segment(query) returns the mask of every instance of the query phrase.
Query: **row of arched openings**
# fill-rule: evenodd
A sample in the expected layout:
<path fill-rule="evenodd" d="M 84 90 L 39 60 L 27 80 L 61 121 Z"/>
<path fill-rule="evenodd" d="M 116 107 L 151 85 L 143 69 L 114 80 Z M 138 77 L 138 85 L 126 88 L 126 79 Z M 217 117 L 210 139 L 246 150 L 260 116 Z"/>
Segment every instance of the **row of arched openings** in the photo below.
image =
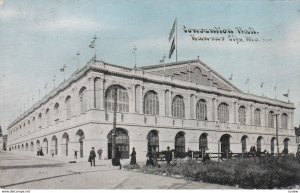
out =
<path fill-rule="evenodd" d="M 120 128 L 116 128 L 116 144 L 119 148 L 122 153 L 122 158 L 129 158 L 130 147 L 130 143 L 129 136 L 127 130 Z M 58 154 L 58 146 L 57 137 L 54 135 L 51 140 L 51 148 L 52 152 L 49 152 L 48 139 L 44 138 L 41 147 L 41 142 L 38 139 L 36 142 L 36 149 L 40 149 L 42 147 L 44 154 L 48 154 L 50 153 L 56 155 Z M 157 130 L 151 130 L 147 136 L 147 150 L 150 151 L 154 148 L 158 151 L 160 151 L 159 140 L 159 134 Z M 175 152 L 185 152 L 185 134 L 182 130 L 176 134 L 175 139 Z M 69 135 L 65 132 L 62 137 L 61 149 L 62 155 L 69 156 Z M 225 134 L 220 137 L 221 147 L 221 152 L 225 152 L 230 149 L 230 140 L 231 136 L 229 134 Z M 83 147 L 84 133 L 81 129 L 77 131 L 75 141 L 79 143 L 79 156 L 83 158 Z M 202 133 L 199 138 L 199 150 L 206 150 L 208 147 L 208 137 L 207 133 Z M 107 134 L 108 148 L 108 159 L 112 159 L 112 130 Z M 248 136 L 244 135 L 241 139 L 242 148 L 242 152 L 247 152 L 247 142 Z M 257 151 L 262 152 L 262 143 L 263 137 L 261 136 L 257 137 L 256 145 Z M 27 142 L 24 148 L 24 144 L 18 145 L 12 149 L 24 150 L 28 151 L 29 146 Z M 274 148 L 276 144 L 276 139 L 274 136 L 271 140 L 271 153 L 275 153 Z M 284 142 L 284 148 L 288 150 L 288 146 L 289 138 L 285 138 L 283 144 Z M 30 144 L 30 151 L 34 151 L 34 144 L 32 141 Z"/>

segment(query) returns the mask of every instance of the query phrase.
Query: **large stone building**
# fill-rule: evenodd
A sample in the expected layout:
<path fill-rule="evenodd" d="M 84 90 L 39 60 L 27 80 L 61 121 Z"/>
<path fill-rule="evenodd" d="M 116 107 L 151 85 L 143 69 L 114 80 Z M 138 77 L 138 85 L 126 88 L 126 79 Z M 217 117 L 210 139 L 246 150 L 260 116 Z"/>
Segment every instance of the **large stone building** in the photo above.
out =
<path fill-rule="evenodd" d="M 285 147 L 291 152 L 296 152 L 295 135 L 293 125 L 294 105 L 290 103 L 244 93 L 204 63 L 198 59 L 187 61 L 149 66 L 133 69 L 110 64 L 102 61 L 91 60 L 87 65 L 46 96 L 20 117 L 8 126 L 8 145 L 9 151 L 18 152 L 27 152 L 34 155 L 41 146 L 45 155 L 64 156 L 73 158 L 75 150 L 79 152 L 78 156 L 85 159 L 89 154 L 91 147 L 102 148 L 104 158 L 111 159 L 111 135 L 113 127 L 113 90 L 117 87 L 118 100 L 117 107 L 117 137 L 116 142 L 122 152 L 123 157 L 128 158 L 132 148 L 135 147 L 138 160 L 144 161 L 148 149 L 154 146 L 159 151 L 165 150 L 169 146 L 177 151 L 197 150 L 208 147 L 208 152 L 218 152 L 218 142 L 221 141 L 221 152 L 228 148 L 233 152 L 249 151 L 251 146 L 256 146 L 257 150 L 265 150 L 276 153 L 276 125 L 278 129 L 278 136 L 280 151 Z"/>

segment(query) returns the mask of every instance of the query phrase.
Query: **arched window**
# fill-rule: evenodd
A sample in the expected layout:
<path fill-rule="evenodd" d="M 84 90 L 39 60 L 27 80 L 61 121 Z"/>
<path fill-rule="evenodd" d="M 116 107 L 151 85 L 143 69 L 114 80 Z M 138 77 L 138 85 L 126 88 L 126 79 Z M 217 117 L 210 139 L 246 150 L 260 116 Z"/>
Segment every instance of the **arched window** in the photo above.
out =
<path fill-rule="evenodd" d="M 241 140 L 242 146 L 242 151 L 243 153 L 247 152 L 247 138 L 249 138 L 245 135 L 244 135 Z"/>
<path fill-rule="evenodd" d="M 32 151 L 33 153 L 34 149 L 34 143 L 32 141 L 30 144 L 30 151 Z"/>
<path fill-rule="evenodd" d="M 257 143 L 257 151 L 260 152 L 262 151 L 262 145 L 261 145 L 263 137 L 262 139 L 261 135 L 259 138 L 258 136 Z"/>
<path fill-rule="evenodd" d="M 41 141 L 37 140 L 36 145 L 36 151 L 39 151 L 40 149 L 40 142 Z"/>
<path fill-rule="evenodd" d="M 78 148 L 80 157 L 82 158 L 83 157 L 83 153 L 84 143 L 83 145 L 85 137 L 84 132 L 80 129 L 76 132 L 75 141 L 78 143 L 79 142 L 78 146 L 79 144 L 79 147 Z"/>
<path fill-rule="evenodd" d="M 69 135 L 66 133 L 64 133 L 62 137 L 61 148 L 61 152 L 63 156 L 68 156 L 69 146 L 68 148 L 69 144 Z"/>
<path fill-rule="evenodd" d="M 228 153 L 230 150 L 230 137 L 232 137 L 228 134 L 223 134 L 225 135 L 222 135 L 220 139 L 221 145 L 221 152 L 224 153 Z"/>
<path fill-rule="evenodd" d="M 202 121 L 207 120 L 207 108 L 206 101 L 202 99 L 200 99 L 197 104 L 196 107 L 196 116 L 197 120 L 201 120 Z"/>
<path fill-rule="evenodd" d="M 71 118 L 71 96 L 67 96 L 66 100 L 65 98 L 66 112 L 66 118 L 69 119 Z"/>
<path fill-rule="evenodd" d="M 199 150 L 204 150 L 205 152 L 208 148 L 208 144 L 207 135 L 208 134 L 205 133 L 201 134 L 201 135 L 199 139 Z"/>
<path fill-rule="evenodd" d="M 228 104 L 224 103 L 221 103 L 218 107 L 217 112 L 218 110 L 218 119 L 220 123 L 225 123 L 229 122 L 229 108 Z"/>
<path fill-rule="evenodd" d="M 87 91 L 86 87 L 82 87 L 79 92 L 80 106 L 80 111 L 81 113 L 85 113 L 87 110 Z"/>
<path fill-rule="evenodd" d="M 105 108 L 108 110 L 113 111 L 114 109 L 114 94 L 116 88 L 117 94 L 117 112 L 129 112 L 129 98 L 125 88 L 121 87 L 122 86 L 112 85 L 114 86 L 110 86 L 106 91 L 105 98 Z"/>
<path fill-rule="evenodd" d="M 238 111 L 239 120 L 240 124 L 245 125 L 246 123 L 246 108 L 244 106 L 240 106 L 239 110 Z"/>
<path fill-rule="evenodd" d="M 159 152 L 159 142 L 158 131 L 156 130 L 152 130 L 148 133 L 147 137 L 148 141 L 148 152 L 151 152 L 153 148 L 154 146 L 157 152 L 158 150 Z"/>
<path fill-rule="evenodd" d="M 284 151 L 285 149 L 287 154 L 288 152 L 288 147 L 289 139 L 287 138 L 285 138 L 283 142 L 284 146 Z"/>
<path fill-rule="evenodd" d="M 144 112 L 145 114 L 154 115 L 159 115 L 159 101 L 157 95 L 157 93 L 153 91 L 149 91 L 145 94 L 144 101 Z"/>
<path fill-rule="evenodd" d="M 52 152 L 50 152 L 54 155 L 57 155 L 58 153 L 58 141 L 56 136 L 54 135 L 52 138 L 51 143 L 51 147 L 52 151 L 51 149 Z"/>
<path fill-rule="evenodd" d="M 288 118 L 287 114 L 283 113 L 281 116 L 281 128 L 286 129 L 287 129 L 287 126 Z"/>
<path fill-rule="evenodd" d="M 176 118 L 184 118 L 185 116 L 185 108 L 183 98 L 183 97 L 178 95 L 174 97 L 172 104 L 172 116 Z"/>
<path fill-rule="evenodd" d="M 184 132 L 178 132 L 175 137 L 175 151 L 178 152 L 185 152 L 185 139 Z"/>
<path fill-rule="evenodd" d="M 43 148 L 42 148 L 44 153 L 47 154 L 48 154 L 48 142 L 47 138 L 44 138 L 43 143 Z"/>
<path fill-rule="evenodd" d="M 46 111 L 46 121 L 48 127 L 50 124 L 50 113 L 48 108 Z"/>
<path fill-rule="evenodd" d="M 261 126 L 261 119 L 260 115 L 261 113 L 260 109 L 256 109 L 254 112 L 254 125 L 257 126 Z"/>
<path fill-rule="evenodd" d="M 42 113 L 39 113 L 38 119 L 39 123 L 37 124 L 39 124 L 39 128 L 43 127 L 42 126 Z"/>
<path fill-rule="evenodd" d="M 275 153 L 274 148 L 275 150 L 275 145 L 276 139 L 274 136 L 271 140 L 271 153 L 274 154 Z"/>
<path fill-rule="evenodd" d="M 56 103 L 54 107 L 54 116 L 56 120 L 59 116 L 59 103 Z"/>
<path fill-rule="evenodd" d="M 120 128 L 116 128 L 116 141 L 115 146 L 118 147 L 121 152 L 122 158 L 129 158 L 129 136 L 127 130 Z M 108 142 L 108 159 L 111 159 L 112 157 L 112 129 L 107 136 Z"/>
<path fill-rule="evenodd" d="M 274 128 L 274 112 L 272 111 L 271 110 L 268 114 L 268 125 L 270 128 Z"/>

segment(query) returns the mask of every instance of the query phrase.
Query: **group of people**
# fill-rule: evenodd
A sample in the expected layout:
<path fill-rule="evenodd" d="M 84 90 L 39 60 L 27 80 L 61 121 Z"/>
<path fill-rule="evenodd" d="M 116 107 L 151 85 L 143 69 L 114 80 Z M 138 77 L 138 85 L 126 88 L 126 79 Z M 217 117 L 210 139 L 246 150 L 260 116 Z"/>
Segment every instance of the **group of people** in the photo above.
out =
<path fill-rule="evenodd" d="M 44 156 L 42 149 L 42 146 L 37 152 L 37 156 Z"/>
<path fill-rule="evenodd" d="M 160 165 L 159 165 L 157 160 L 158 156 L 158 154 L 155 147 L 152 147 L 152 150 L 147 153 L 147 156 L 148 158 L 146 162 L 146 166 L 152 165 L 150 166 L 158 167 L 156 166 L 160 167 Z M 165 153 L 165 160 L 166 160 L 168 165 L 170 165 L 170 164 L 172 160 L 173 154 L 172 156 L 172 151 L 171 151 L 169 146 L 168 145 L 167 150 Z"/>

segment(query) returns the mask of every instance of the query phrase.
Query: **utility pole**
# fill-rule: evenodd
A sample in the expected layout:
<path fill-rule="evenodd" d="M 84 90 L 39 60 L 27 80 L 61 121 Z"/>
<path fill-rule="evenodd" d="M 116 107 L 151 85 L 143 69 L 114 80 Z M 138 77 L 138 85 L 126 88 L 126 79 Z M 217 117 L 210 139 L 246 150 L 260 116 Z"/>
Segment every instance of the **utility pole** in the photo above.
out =
<path fill-rule="evenodd" d="M 112 158 L 114 158 L 115 154 L 116 137 L 116 124 L 117 108 L 117 93 L 118 89 L 117 86 L 114 86 L 113 90 L 114 94 L 113 95 L 114 100 L 113 113 L 114 111 L 113 118 L 113 123 L 112 138 Z"/>

